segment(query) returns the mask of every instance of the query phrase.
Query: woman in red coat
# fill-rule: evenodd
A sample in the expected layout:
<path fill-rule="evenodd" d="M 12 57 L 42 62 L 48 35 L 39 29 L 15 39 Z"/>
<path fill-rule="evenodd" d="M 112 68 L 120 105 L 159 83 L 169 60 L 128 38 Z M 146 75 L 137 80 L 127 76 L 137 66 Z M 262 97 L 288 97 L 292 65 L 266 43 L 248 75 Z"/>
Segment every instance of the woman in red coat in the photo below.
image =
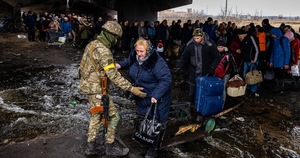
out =
<path fill-rule="evenodd" d="M 241 41 L 238 37 L 237 35 L 232 41 L 229 46 L 229 48 L 231 51 L 232 55 L 234 58 L 237 65 L 238 69 L 240 69 L 242 64 L 243 64 L 243 56 L 241 52 Z"/>

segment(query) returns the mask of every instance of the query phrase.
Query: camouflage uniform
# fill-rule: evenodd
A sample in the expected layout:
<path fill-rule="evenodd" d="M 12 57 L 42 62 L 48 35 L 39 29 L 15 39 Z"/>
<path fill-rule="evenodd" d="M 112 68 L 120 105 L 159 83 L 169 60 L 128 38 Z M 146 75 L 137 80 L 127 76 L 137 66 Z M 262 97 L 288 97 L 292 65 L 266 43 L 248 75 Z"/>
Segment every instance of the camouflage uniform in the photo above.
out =
<path fill-rule="evenodd" d="M 129 81 L 122 77 L 115 67 L 112 52 L 111 54 L 110 48 L 116 44 L 117 38 L 122 36 L 122 28 L 117 22 L 111 21 L 107 21 L 102 27 L 101 34 L 93 41 L 86 46 L 81 62 L 79 69 L 80 86 L 80 90 L 82 94 L 87 94 L 89 99 L 91 116 L 90 124 L 88 134 L 87 147 L 85 150 L 85 155 L 103 154 L 102 150 L 105 146 L 101 146 L 101 153 L 99 153 L 97 149 L 97 144 L 95 139 L 100 129 L 104 124 L 108 126 L 106 134 L 105 154 L 113 156 L 124 156 L 129 153 L 129 149 L 117 141 L 115 141 L 115 131 L 119 121 L 120 117 L 118 112 L 112 101 L 111 97 L 106 92 L 107 85 L 105 85 L 105 95 L 108 97 L 109 111 L 106 111 L 105 106 L 102 102 L 101 98 L 103 93 L 102 90 L 101 83 L 106 84 L 106 79 L 102 80 L 105 76 L 116 85 L 124 90 L 131 91 L 135 95 L 142 98 L 145 98 L 147 94 L 141 91 L 144 87 L 133 87 Z M 106 112 L 109 112 L 107 117 Z"/>
<path fill-rule="evenodd" d="M 80 79 L 80 89 L 81 93 L 88 95 L 88 99 L 91 107 L 89 108 L 93 108 L 97 106 L 103 105 L 101 99 L 102 91 L 99 79 L 99 75 L 95 70 L 94 66 L 90 58 L 90 49 L 93 49 L 93 58 L 98 67 L 99 72 L 103 72 L 105 69 L 105 73 L 109 80 L 124 90 L 130 91 L 132 87 L 131 83 L 127 80 L 121 76 L 121 75 L 114 67 L 114 63 L 113 56 L 109 48 L 102 44 L 99 40 L 95 40 L 87 45 L 84 52 L 79 69 Z M 106 142 L 109 143 L 115 142 L 114 141 L 116 127 L 120 118 L 119 114 L 117 110 L 112 101 L 111 97 L 109 97 L 109 122 L 107 131 L 106 136 Z M 88 142 L 94 141 L 99 130 L 103 124 L 101 120 L 103 117 L 102 113 L 94 113 L 91 117 L 89 129 L 88 134 Z"/>

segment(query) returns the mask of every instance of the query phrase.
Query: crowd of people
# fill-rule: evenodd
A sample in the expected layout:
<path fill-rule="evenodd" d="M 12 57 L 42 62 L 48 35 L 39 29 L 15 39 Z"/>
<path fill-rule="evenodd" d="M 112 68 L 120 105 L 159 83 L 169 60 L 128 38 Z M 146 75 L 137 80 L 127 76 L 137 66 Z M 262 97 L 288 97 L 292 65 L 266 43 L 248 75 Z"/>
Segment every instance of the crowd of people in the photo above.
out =
<path fill-rule="evenodd" d="M 106 155 L 123 156 L 128 153 L 129 149 L 119 144 L 115 139 L 115 132 L 120 116 L 109 96 L 109 116 L 103 116 L 103 109 L 99 108 L 103 103 L 101 99 L 103 86 L 99 81 L 99 75 L 101 74 L 123 89 L 129 91 L 135 95 L 136 104 L 140 113 L 144 115 L 152 103 L 158 104 L 158 114 L 156 118 L 163 121 L 167 121 L 171 100 L 171 88 L 172 78 L 170 70 L 166 62 L 165 52 L 169 46 L 175 44 L 181 47 L 176 73 L 180 74 L 184 69 L 188 69 L 188 82 L 190 86 L 190 102 L 194 104 L 196 91 L 196 80 L 198 76 L 214 75 L 215 69 L 224 55 L 228 55 L 229 68 L 223 78 L 225 83 L 235 74 L 244 77 L 247 72 L 258 69 L 264 73 L 271 68 L 275 73 L 275 78 L 284 78 L 286 73 L 291 71 L 291 66 L 298 65 L 300 43 L 299 36 L 291 26 L 283 24 L 279 27 L 271 26 L 268 19 L 263 19 L 259 26 L 253 23 L 238 27 L 234 22 L 219 22 L 210 17 L 204 22 L 187 20 L 184 24 L 179 18 L 169 26 L 167 20 L 159 21 L 132 21 L 126 20 L 118 23 L 113 18 L 105 22 L 99 16 L 95 22 L 93 17 L 73 13 L 54 15 L 56 14 L 46 12 L 37 17 L 35 13 L 29 11 L 27 15 L 23 14 L 23 19 L 28 31 L 28 41 L 35 41 L 35 27 L 39 32 L 38 38 L 41 42 L 46 40 L 48 30 L 63 32 L 71 44 L 75 47 L 79 46 L 85 49 L 79 70 L 80 78 L 80 91 L 88 96 L 92 115 L 88 133 L 87 148 L 84 154 L 89 155 L 95 154 L 95 140 L 100 127 L 105 125 L 100 120 L 107 117 L 109 122 L 106 135 Z M 112 51 L 117 47 L 124 53 L 129 53 L 129 57 L 123 61 L 114 61 Z M 247 85 L 250 97 L 259 97 L 258 84 Z M 122 77 L 116 69 L 128 69 L 129 81 Z M 157 150 L 150 147 L 145 157 L 150 158 L 157 156 Z M 159 53 L 156 48 L 159 43 L 165 50 Z M 226 90 L 223 97 L 226 98 Z"/>
<path fill-rule="evenodd" d="M 196 20 L 194 24 L 189 20 L 184 24 L 182 28 L 180 26 L 181 21 L 179 19 L 177 22 L 170 26 L 170 43 L 178 43 L 183 47 L 178 69 L 179 73 L 187 63 L 191 66 L 189 69 L 189 76 L 195 75 L 188 80 L 191 86 L 190 95 L 192 99 L 191 102 L 193 102 L 194 98 L 195 85 L 194 84 L 195 78 L 201 70 L 196 70 L 200 67 L 204 75 L 209 72 L 213 73 L 213 70 L 203 69 L 205 67 L 211 67 L 212 69 L 216 68 L 216 63 L 213 67 L 212 61 L 207 64 L 205 62 L 201 62 L 201 68 L 199 65 L 199 61 L 192 62 L 195 54 L 185 56 L 196 49 L 188 50 L 187 45 L 192 41 L 191 38 L 193 36 L 192 32 L 199 28 L 204 32 L 203 36 L 205 40 L 210 39 L 218 49 L 222 58 L 226 53 L 231 57 L 229 61 L 230 65 L 226 76 L 224 77 L 225 83 L 232 77 L 235 75 L 240 75 L 243 79 L 246 73 L 252 70 L 260 70 L 264 75 L 266 71 L 272 71 L 275 73 L 274 78 L 283 79 L 291 72 L 291 66 L 299 65 L 298 61 L 299 55 L 299 34 L 289 25 L 281 24 L 280 27 L 275 27 L 270 24 L 268 19 L 262 19 L 261 24 L 255 25 L 254 23 L 250 23 L 247 25 L 238 27 L 235 23 L 229 22 L 223 22 L 219 24 L 217 20 L 213 20 L 210 16 L 203 24 Z M 257 83 L 253 85 L 248 85 L 246 89 L 250 89 L 249 97 L 259 97 L 258 89 L 259 85 Z M 185 39 L 186 34 L 190 28 L 189 37 Z M 181 34 L 179 32 L 177 28 L 180 28 Z M 188 29 L 184 29 L 186 25 Z M 201 56 L 204 58 L 208 60 L 208 58 Z"/>
<path fill-rule="evenodd" d="M 101 17 L 98 17 L 97 21 L 94 22 L 92 17 L 82 14 L 81 15 L 74 13 L 59 14 L 51 13 L 46 12 L 37 14 L 31 11 L 28 11 L 27 14 L 23 11 L 22 18 L 28 32 L 28 41 L 49 41 L 50 38 L 48 34 L 51 31 L 63 33 L 66 38 L 66 42 L 68 42 L 75 47 L 80 47 L 84 48 L 88 43 L 91 40 L 95 38 L 101 33 L 102 27 L 104 23 Z"/>

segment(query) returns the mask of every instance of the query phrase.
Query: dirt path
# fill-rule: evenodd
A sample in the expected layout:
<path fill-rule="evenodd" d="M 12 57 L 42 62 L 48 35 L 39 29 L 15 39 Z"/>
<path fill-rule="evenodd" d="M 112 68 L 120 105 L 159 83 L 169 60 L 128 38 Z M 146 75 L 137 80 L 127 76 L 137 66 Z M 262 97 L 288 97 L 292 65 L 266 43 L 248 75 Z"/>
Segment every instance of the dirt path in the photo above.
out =
<path fill-rule="evenodd" d="M 63 64 L 78 63 L 80 59 L 82 54 L 81 55 L 82 50 L 73 48 L 69 45 L 62 45 L 61 49 L 57 45 L 53 45 L 48 46 L 46 42 L 30 42 L 26 39 L 21 39 L 16 36 L 19 34 L 11 33 L 0 33 L 0 62 L 0 66 L 19 65 L 24 65 L 31 64 L 35 65 L 50 64 Z M 27 35 L 24 32 L 23 35 Z"/>

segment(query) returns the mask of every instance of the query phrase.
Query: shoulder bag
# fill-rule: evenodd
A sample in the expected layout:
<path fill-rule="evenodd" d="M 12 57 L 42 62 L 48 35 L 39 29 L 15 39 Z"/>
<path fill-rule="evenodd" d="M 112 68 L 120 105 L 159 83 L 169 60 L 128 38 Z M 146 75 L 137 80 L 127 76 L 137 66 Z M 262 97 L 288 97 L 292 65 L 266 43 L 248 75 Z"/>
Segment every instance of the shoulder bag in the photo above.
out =
<path fill-rule="evenodd" d="M 245 80 L 248 86 L 249 85 L 253 85 L 264 81 L 263 80 L 262 72 L 257 70 L 253 70 L 255 65 L 256 68 L 258 66 L 255 64 L 251 64 L 250 66 L 250 70 L 249 72 L 245 74 Z"/>
<path fill-rule="evenodd" d="M 135 124 L 134 132 L 132 138 L 132 139 L 141 144 L 146 145 L 157 150 L 161 147 L 164 135 L 165 134 L 166 124 L 164 121 L 162 121 L 155 119 L 155 115 L 157 110 L 157 104 L 152 104 L 147 111 L 146 115 L 138 115 Z M 154 113 L 151 117 L 149 114 L 153 106 L 154 106 Z"/>

